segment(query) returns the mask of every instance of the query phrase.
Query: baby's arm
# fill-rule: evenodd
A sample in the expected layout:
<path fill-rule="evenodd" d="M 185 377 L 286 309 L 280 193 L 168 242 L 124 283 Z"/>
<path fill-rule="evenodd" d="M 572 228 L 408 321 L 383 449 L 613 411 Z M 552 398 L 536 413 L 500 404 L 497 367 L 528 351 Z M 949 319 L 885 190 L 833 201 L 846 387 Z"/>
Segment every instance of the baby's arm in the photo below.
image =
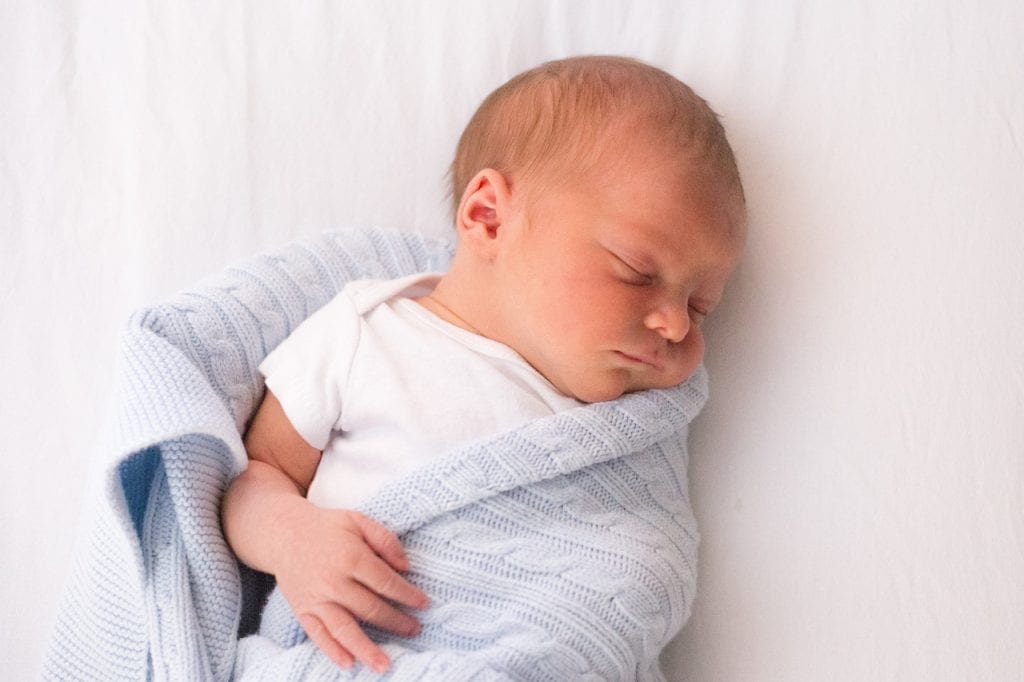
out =
<path fill-rule="evenodd" d="M 357 621 L 361 620 L 397 634 L 409 636 L 418 633 L 419 623 L 386 600 L 420 609 L 427 604 L 427 597 L 398 574 L 409 566 L 397 536 L 373 520 L 355 511 L 320 509 L 304 498 L 322 454 L 300 436 L 269 389 L 244 439 L 250 465 L 230 486 L 223 499 L 222 518 L 226 537 L 239 558 L 251 567 L 274 575 L 280 588 L 311 640 L 335 662 L 346 668 L 357 659 L 379 672 L 390 665 L 386 654 L 366 636 Z"/>

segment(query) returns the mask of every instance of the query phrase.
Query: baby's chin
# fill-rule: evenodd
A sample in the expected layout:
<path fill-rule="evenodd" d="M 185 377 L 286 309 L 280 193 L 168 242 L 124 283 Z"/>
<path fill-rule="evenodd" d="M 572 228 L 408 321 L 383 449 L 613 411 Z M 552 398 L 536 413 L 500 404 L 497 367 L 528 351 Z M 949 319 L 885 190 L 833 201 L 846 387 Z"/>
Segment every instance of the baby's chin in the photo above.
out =
<path fill-rule="evenodd" d="M 610 401 L 622 396 L 629 390 L 623 381 L 608 380 L 598 381 L 591 377 L 572 377 L 560 382 L 552 382 L 560 393 L 583 403 L 594 403 Z"/>
<path fill-rule="evenodd" d="M 645 381 L 639 381 L 629 376 L 628 372 L 614 372 L 600 380 L 582 380 L 560 390 L 564 393 L 584 403 L 594 403 L 612 401 L 627 394 L 654 388 L 665 388 L 679 383 L 653 383 Z"/>
<path fill-rule="evenodd" d="M 565 394 L 585 403 L 591 403 L 611 401 L 631 393 L 654 389 L 664 389 L 676 387 L 688 379 L 692 372 L 686 373 L 679 372 L 671 375 L 639 378 L 627 376 L 602 382 L 583 382 Z"/>

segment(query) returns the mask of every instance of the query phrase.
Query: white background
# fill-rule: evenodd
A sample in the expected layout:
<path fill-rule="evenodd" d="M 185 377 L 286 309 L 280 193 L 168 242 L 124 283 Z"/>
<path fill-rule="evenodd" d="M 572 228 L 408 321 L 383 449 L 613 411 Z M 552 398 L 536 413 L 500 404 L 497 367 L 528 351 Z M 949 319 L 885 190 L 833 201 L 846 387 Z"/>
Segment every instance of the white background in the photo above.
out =
<path fill-rule="evenodd" d="M 443 179 L 457 135 L 482 96 L 509 77 L 544 60 L 581 52 L 623 53 L 649 60 L 688 81 L 723 115 L 744 174 L 751 215 L 749 250 L 710 334 L 713 399 L 693 432 L 692 491 L 703 540 L 695 615 L 663 659 L 671 680 L 1020 680 L 1024 673 L 1024 5 L 1013 0 L 812 2 L 245 2 L 8 2 L 0 6 L 0 564 L 0 655 L 6 679 L 32 678 L 38 667 L 84 501 L 83 482 L 103 409 L 118 330 L 133 309 L 158 300 L 241 257 L 326 228 L 370 224 L 443 232 L 448 229 Z"/>

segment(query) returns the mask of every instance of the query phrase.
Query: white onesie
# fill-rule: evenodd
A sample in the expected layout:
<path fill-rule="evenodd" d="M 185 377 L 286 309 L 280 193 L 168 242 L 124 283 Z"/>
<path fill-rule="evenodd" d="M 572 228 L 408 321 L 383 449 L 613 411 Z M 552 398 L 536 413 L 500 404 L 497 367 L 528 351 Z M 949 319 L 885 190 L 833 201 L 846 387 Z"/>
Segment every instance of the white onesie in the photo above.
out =
<path fill-rule="evenodd" d="M 562 394 L 510 347 L 470 332 L 445 321 L 411 299 L 429 294 L 441 276 L 434 274 L 421 274 L 397 280 L 354 282 L 304 322 L 262 362 L 259 368 L 299 435 L 324 453 L 308 492 L 308 500 L 321 507 L 353 508 L 383 486 L 454 448 L 582 403 Z"/>

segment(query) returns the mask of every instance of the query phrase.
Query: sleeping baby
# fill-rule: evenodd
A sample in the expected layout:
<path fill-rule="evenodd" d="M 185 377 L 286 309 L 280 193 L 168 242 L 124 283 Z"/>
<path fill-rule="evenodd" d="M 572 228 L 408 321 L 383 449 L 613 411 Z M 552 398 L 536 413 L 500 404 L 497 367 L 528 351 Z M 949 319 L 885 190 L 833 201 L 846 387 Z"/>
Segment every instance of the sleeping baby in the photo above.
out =
<path fill-rule="evenodd" d="M 244 439 L 250 465 L 231 485 L 223 501 L 223 526 L 231 546 L 245 564 L 272 575 L 311 640 L 340 667 L 358 662 L 380 672 L 391 665 L 386 652 L 363 630 L 364 625 L 413 639 L 422 627 L 414 615 L 431 597 L 403 577 L 410 563 L 396 534 L 354 509 L 382 487 L 461 445 L 582 404 L 613 400 L 629 392 L 677 386 L 698 369 L 705 349 L 701 325 L 715 307 L 740 256 L 745 236 L 745 205 L 736 163 L 717 116 L 690 88 L 663 71 L 629 58 L 579 57 L 548 63 L 515 77 L 486 98 L 461 136 L 451 171 L 457 245 L 449 270 L 395 280 L 354 282 L 302 324 L 260 364 L 268 389 Z"/>

